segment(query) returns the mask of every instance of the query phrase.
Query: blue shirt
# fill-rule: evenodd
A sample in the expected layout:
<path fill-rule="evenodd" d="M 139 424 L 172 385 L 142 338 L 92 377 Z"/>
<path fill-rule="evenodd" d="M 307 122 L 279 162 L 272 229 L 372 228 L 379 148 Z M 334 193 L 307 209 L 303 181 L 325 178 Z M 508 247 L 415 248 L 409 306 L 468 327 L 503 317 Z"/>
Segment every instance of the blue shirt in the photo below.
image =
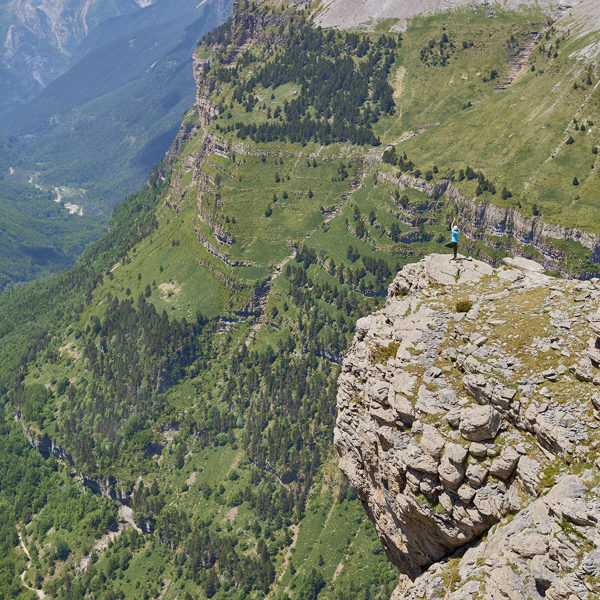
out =
<path fill-rule="evenodd" d="M 460 231 L 461 230 L 452 228 L 451 230 L 452 234 L 452 242 L 454 243 L 458 243 L 458 240 Z"/>

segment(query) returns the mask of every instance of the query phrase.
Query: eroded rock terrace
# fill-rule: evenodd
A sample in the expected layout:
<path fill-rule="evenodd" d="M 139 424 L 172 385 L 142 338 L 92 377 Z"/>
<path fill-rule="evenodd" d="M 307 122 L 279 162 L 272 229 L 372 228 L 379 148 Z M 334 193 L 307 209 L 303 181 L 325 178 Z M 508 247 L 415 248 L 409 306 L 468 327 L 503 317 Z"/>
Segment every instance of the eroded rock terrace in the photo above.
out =
<path fill-rule="evenodd" d="M 524 259 L 505 259 L 505 265 L 497 270 L 480 261 L 465 259 L 453 263 L 448 255 L 432 255 L 403 269 L 390 286 L 386 308 L 358 321 L 356 335 L 340 374 L 335 442 L 341 466 L 374 523 L 386 553 L 403 574 L 395 598 L 598 598 L 600 504 L 597 500 L 599 435 L 597 431 L 600 406 L 600 339 L 599 282 L 558 279 L 546 275 L 542 266 Z"/>

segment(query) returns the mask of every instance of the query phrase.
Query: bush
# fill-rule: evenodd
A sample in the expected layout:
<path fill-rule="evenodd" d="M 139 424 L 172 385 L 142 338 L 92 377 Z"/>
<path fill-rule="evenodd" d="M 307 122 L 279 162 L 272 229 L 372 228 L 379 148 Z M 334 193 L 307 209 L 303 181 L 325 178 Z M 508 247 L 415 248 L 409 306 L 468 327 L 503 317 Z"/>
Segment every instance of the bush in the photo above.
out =
<path fill-rule="evenodd" d="M 395 357 L 396 354 L 400 345 L 400 342 L 392 342 L 387 346 L 377 346 L 371 353 L 371 359 L 372 363 L 386 363 L 389 358 Z"/>
<path fill-rule="evenodd" d="M 271 206 L 268 206 L 266 210 L 265 211 L 265 217 L 269 217 L 271 216 L 273 211 L 272 210 Z"/>
<path fill-rule="evenodd" d="M 456 302 L 456 312 L 461 313 L 466 313 L 472 308 L 473 304 L 470 300 L 463 299 Z"/>

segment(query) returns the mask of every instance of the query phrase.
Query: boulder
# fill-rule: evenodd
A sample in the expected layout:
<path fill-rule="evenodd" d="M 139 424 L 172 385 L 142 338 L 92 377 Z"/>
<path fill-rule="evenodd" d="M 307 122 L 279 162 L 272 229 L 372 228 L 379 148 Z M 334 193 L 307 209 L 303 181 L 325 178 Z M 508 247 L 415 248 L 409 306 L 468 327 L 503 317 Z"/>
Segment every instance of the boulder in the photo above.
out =
<path fill-rule="evenodd" d="M 445 438 L 440 434 L 436 428 L 430 425 L 424 425 L 422 437 L 420 443 L 421 447 L 425 453 L 439 460 L 440 455 L 445 444 Z"/>
<path fill-rule="evenodd" d="M 458 464 L 453 464 L 445 454 L 441 460 L 438 471 L 440 480 L 446 489 L 456 489 L 463 480 L 465 473 L 463 468 Z"/>
<path fill-rule="evenodd" d="M 506 479 L 510 477 L 514 471 L 520 459 L 520 455 L 513 447 L 509 446 L 502 449 L 500 456 L 493 460 L 489 470 L 490 474 L 501 479 Z"/>
<path fill-rule="evenodd" d="M 486 478 L 488 474 L 488 470 L 484 467 L 476 462 L 471 462 L 468 467 L 465 474 L 468 482 L 473 488 L 478 488 L 482 485 Z"/>
<path fill-rule="evenodd" d="M 396 393 L 391 393 L 388 397 L 388 403 L 393 410 L 396 411 L 398 417 L 405 423 L 411 424 L 415 419 L 415 411 L 413 405 L 406 397 Z"/>
<path fill-rule="evenodd" d="M 459 465 L 463 464 L 467 456 L 467 451 L 464 447 L 459 444 L 451 442 L 447 444 L 444 451 L 444 455 L 452 464 Z"/>
<path fill-rule="evenodd" d="M 495 438 L 502 423 L 502 417 L 494 408 L 488 405 L 482 406 L 472 406 L 462 410 L 459 427 L 459 431 L 466 440 L 478 442 Z"/>
<path fill-rule="evenodd" d="M 531 529 L 527 529 L 522 532 L 510 538 L 509 546 L 511 550 L 522 556 L 531 558 L 536 555 L 545 555 L 548 549 L 548 536 L 542 535 Z"/>
<path fill-rule="evenodd" d="M 532 260 L 527 259 L 520 257 L 504 257 L 503 262 L 513 268 L 536 273 L 544 273 L 545 271 L 544 266 Z"/>

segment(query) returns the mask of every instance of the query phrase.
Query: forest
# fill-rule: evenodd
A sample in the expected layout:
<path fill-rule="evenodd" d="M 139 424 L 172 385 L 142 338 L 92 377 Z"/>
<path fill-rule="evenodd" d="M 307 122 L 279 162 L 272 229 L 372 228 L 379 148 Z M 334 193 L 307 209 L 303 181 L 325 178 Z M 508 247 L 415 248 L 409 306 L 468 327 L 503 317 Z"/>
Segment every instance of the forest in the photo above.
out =
<path fill-rule="evenodd" d="M 247 55 L 238 67 L 259 61 L 259 67 L 253 75 L 235 85 L 232 92 L 232 101 L 243 105 L 248 113 L 259 104 L 257 89 L 274 90 L 285 84 L 295 83 L 300 89 L 297 97 L 267 110 L 265 121 L 258 124 L 248 124 L 241 121 L 227 126 L 217 126 L 227 131 L 236 131 L 241 140 L 249 137 L 256 142 L 288 141 L 305 143 L 311 140 L 325 145 L 346 141 L 360 145 L 376 145 L 380 143 L 371 127 L 384 114 L 392 115 L 395 110 L 392 88 L 387 79 L 395 60 L 395 52 L 401 43 L 401 36 L 380 36 L 376 42 L 353 33 L 325 32 L 304 22 L 296 24 L 282 49 L 276 51 L 272 59 L 265 61 L 256 56 Z M 237 71 L 216 68 L 214 75 L 221 82 L 231 81 Z M 278 47 L 273 39 L 273 49 Z"/>

